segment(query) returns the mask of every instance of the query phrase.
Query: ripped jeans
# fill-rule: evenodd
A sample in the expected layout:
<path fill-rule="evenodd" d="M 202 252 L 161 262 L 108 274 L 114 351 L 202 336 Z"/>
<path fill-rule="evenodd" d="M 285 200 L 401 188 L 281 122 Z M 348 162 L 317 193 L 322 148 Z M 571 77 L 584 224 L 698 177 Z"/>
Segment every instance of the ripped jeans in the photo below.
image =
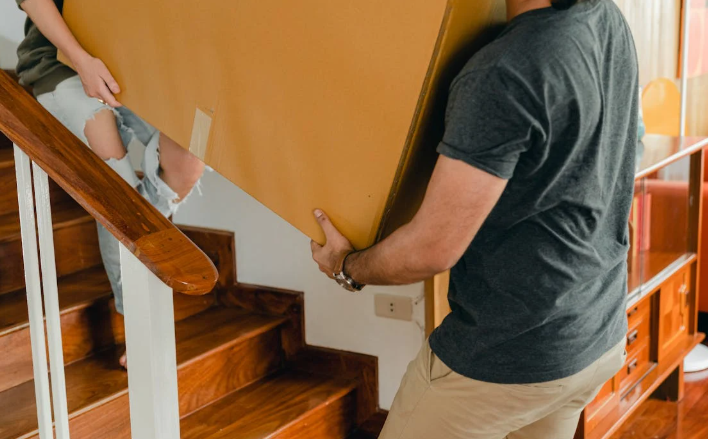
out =
<path fill-rule="evenodd" d="M 178 196 L 160 177 L 159 144 L 160 133 L 127 108 L 121 107 L 114 109 L 85 94 L 81 81 L 78 75 L 60 82 L 54 91 L 38 95 L 36 100 L 75 135 L 88 146 L 88 142 L 84 130 L 86 123 L 98 112 L 106 109 L 113 111 L 123 145 L 127 149 L 132 140 L 136 139 L 146 146 L 142 162 L 143 178 L 139 179 L 130 162 L 127 153 L 121 160 L 110 159 L 105 162 L 143 196 L 159 211 L 167 217 L 175 213 L 179 206 L 187 197 L 176 203 Z M 104 265 L 114 294 L 116 310 L 123 315 L 122 285 L 120 262 L 119 242 L 99 222 L 98 227 L 99 246 Z"/>

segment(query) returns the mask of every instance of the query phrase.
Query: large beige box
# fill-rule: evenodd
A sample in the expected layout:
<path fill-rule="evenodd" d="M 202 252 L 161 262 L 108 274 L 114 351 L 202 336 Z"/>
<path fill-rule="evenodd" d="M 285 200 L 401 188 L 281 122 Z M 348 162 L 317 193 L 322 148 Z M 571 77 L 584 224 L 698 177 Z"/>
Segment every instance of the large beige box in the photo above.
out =
<path fill-rule="evenodd" d="M 323 241 L 311 212 L 316 206 L 324 209 L 358 248 L 369 246 L 404 222 L 417 210 L 435 161 L 435 149 L 442 134 L 445 103 L 449 84 L 470 56 L 489 39 L 506 17 L 503 0 L 148 0 L 64 0 L 64 18 L 87 50 L 105 61 L 123 89 L 118 99 L 307 235 Z"/>

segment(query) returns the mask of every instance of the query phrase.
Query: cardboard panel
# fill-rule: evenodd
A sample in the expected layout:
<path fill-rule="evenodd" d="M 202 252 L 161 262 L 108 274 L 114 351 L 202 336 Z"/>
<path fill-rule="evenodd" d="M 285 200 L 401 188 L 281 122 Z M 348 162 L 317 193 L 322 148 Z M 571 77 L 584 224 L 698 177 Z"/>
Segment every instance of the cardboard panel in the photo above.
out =
<path fill-rule="evenodd" d="M 123 89 L 119 100 L 300 230 L 319 241 L 323 239 L 311 213 L 316 206 L 325 209 L 357 247 L 367 247 L 390 231 L 392 225 L 406 221 L 417 207 L 435 158 L 434 150 L 441 130 L 440 120 L 430 120 L 431 111 L 444 108 L 444 95 L 453 76 L 487 34 L 484 30 L 504 20 L 504 0 L 354 0 L 238 0 L 187 1 L 183 0 L 65 0 L 63 16 L 86 50 L 104 60 Z"/>

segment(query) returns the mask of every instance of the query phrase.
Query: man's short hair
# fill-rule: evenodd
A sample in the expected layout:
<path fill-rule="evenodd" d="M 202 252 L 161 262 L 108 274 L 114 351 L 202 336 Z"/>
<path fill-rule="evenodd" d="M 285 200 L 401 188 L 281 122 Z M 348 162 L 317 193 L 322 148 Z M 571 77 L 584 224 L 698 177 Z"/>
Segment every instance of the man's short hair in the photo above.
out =
<path fill-rule="evenodd" d="M 560 10 L 564 10 L 568 9 L 577 3 L 583 0 L 552 0 L 552 6 L 556 9 Z"/>

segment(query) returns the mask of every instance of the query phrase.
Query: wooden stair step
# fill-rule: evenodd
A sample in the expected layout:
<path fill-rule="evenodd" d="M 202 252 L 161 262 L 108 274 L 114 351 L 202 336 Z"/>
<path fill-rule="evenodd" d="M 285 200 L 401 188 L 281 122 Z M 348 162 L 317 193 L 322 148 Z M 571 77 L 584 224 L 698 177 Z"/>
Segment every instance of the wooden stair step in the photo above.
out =
<path fill-rule="evenodd" d="M 197 361 L 200 357 L 216 349 L 223 349 L 229 345 L 236 344 L 246 338 L 250 338 L 271 330 L 284 322 L 285 318 L 268 316 L 257 314 L 249 313 L 241 309 L 216 307 L 190 317 L 176 325 L 176 336 L 178 343 L 177 362 L 182 365 L 191 361 Z"/>
<path fill-rule="evenodd" d="M 277 370 L 283 362 L 278 343 L 280 338 L 278 328 L 286 319 L 248 313 L 242 309 L 212 308 L 176 323 L 178 371 L 181 413 L 185 415 L 263 377 Z M 130 438 L 127 374 L 118 367 L 118 357 L 122 349 L 115 347 L 69 365 L 65 368 L 72 438 Z M 29 381 L 0 393 L 0 439 L 35 437 L 37 425 L 34 396 L 34 381 Z"/>
<path fill-rule="evenodd" d="M 355 411 L 355 382 L 297 371 L 287 371 L 256 383 L 242 390 L 235 392 L 183 419 L 181 423 L 181 439 L 203 439 L 234 438 L 245 439 L 306 438 L 325 437 L 329 439 L 345 438 L 354 427 Z"/>
<path fill-rule="evenodd" d="M 80 410 L 89 410 L 105 399 L 127 393 L 127 375 L 118 366 L 118 349 L 112 349 L 65 367 L 65 372 L 67 383 L 68 408 L 72 414 Z M 37 432 L 37 418 L 34 394 L 34 381 L 29 381 L 0 393 L 0 438 L 19 438 L 30 437 Z"/>
<path fill-rule="evenodd" d="M 8 148 L 4 148 L 0 147 L 0 170 L 3 170 L 7 168 L 10 168 L 14 170 L 14 151 L 11 146 Z"/>
<path fill-rule="evenodd" d="M 111 318 L 112 310 L 109 304 L 111 293 L 110 284 L 102 267 L 99 266 L 58 279 L 58 285 L 64 355 L 64 362 L 68 364 L 84 358 L 97 351 L 113 344 L 114 338 L 111 326 Z M 0 358 L 0 392 L 33 379 L 27 304 L 25 290 L 20 290 L 0 296 L 0 350 L 3 354 Z"/>
<path fill-rule="evenodd" d="M 52 213 L 53 230 L 56 232 L 57 230 L 86 222 L 93 222 L 93 219 L 79 204 L 73 203 L 64 203 L 58 206 L 54 206 Z M 0 243 L 8 242 L 20 239 L 20 227 L 19 214 L 16 212 L 0 216 Z"/>
<path fill-rule="evenodd" d="M 72 202 L 54 206 L 52 213 L 55 249 L 55 257 L 58 276 L 62 276 L 100 265 L 101 261 L 95 222 L 91 216 L 77 204 Z M 0 294 L 2 294 L 24 288 L 24 269 L 22 259 L 22 252 L 19 219 L 16 211 L 8 214 L 0 216 L 0 258 L 3 262 L 0 266 Z"/>
<path fill-rule="evenodd" d="M 0 216 L 17 210 L 18 203 L 17 198 L 15 173 L 14 162 L 14 153 L 12 148 L 0 148 Z M 6 139 L 0 132 L 0 139 Z"/>
<path fill-rule="evenodd" d="M 100 298 L 105 297 L 111 293 L 110 283 L 102 266 L 95 266 L 82 271 L 59 278 L 57 282 L 59 294 L 59 301 L 62 315 L 74 311 L 78 308 L 86 307 Z M 28 311 L 26 301 L 26 291 L 22 289 L 0 296 L 0 338 L 12 332 L 28 327 Z"/>
<path fill-rule="evenodd" d="M 8 213 L 17 212 L 18 208 L 16 180 L 14 162 L 14 152 L 10 144 L 10 148 L 4 148 L 0 147 L 0 215 L 4 215 Z M 49 180 L 50 194 L 50 198 L 53 205 L 57 205 L 72 200 L 70 196 L 59 187 L 52 179 Z"/>
<path fill-rule="evenodd" d="M 250 313 L 242 309 L 226 308 L 213 308 L 178 323 L 176 328 L 178 373 L 180 401 L 180 413 L 184 416 L 281 368 L 284 361 L 284 357 L 281 345 L 281 328 L 288 320 L 283 317 L 274 317 Z"/>

